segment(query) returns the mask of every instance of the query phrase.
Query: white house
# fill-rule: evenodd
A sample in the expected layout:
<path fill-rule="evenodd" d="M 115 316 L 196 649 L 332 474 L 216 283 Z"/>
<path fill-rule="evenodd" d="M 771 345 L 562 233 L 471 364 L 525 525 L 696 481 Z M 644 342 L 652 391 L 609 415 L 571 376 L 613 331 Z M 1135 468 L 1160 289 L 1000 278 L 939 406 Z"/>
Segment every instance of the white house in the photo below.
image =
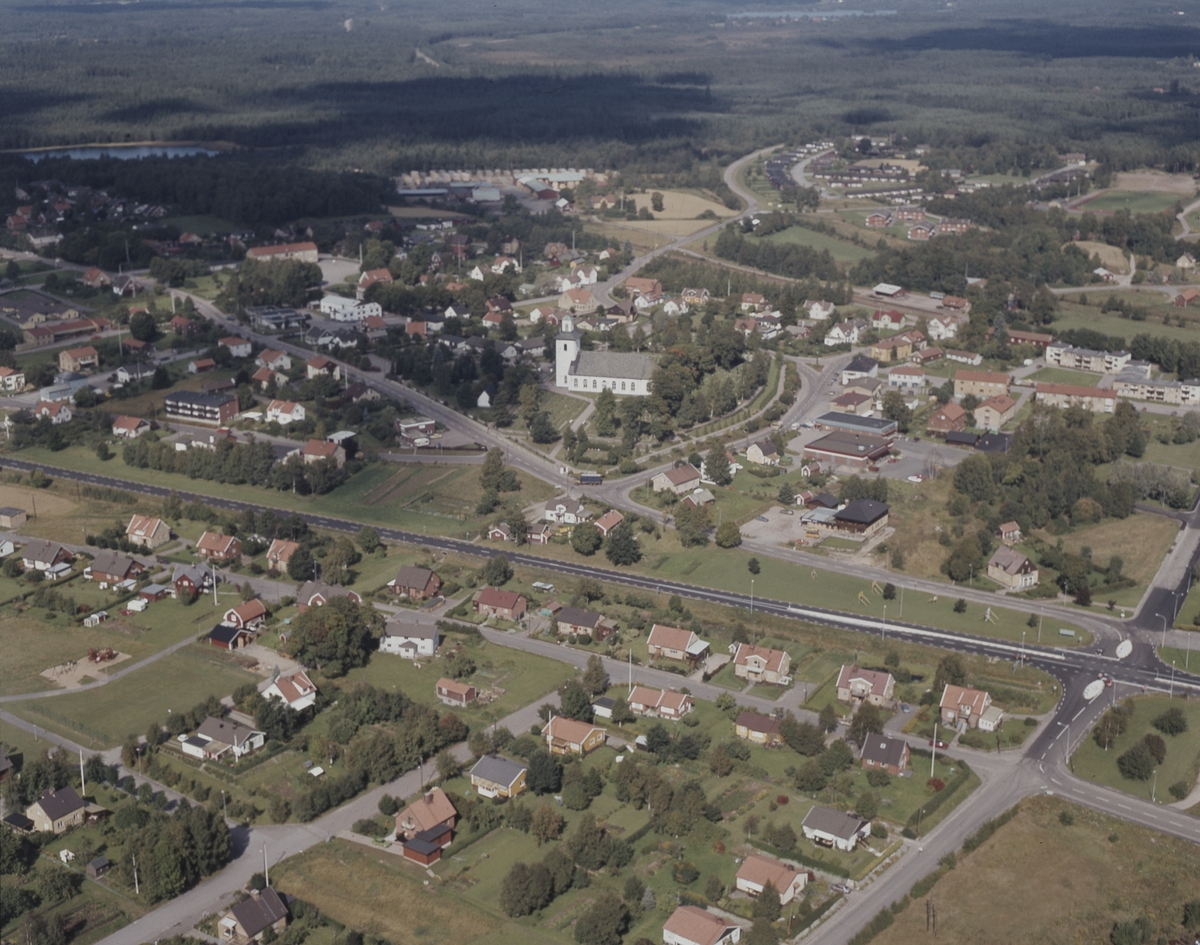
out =
<path fill-rule="evenodd" d="M 637 353 L 605 351 L 581 351 L 581 333 L 576 330 L 574 317 L 569 315 L 562 318 L 562 330 L 555 339 L 556 386 L 560 388 L 598 393 L 604 389 L 610 389 L 616 394 L 642 396 L 650 395 L 650 379 L 656 363 L 650 355 Z"/>
<path fill-rule="evenodd" d="M 849 321 L 839 323 L 830 328 L 824 339 L 825 345 L 830 347 L 841 344 L 858 344 L 860 334 L 866 327 L 866 321 L 862 319 L 854 319 Z"/>
<path fill-rule="evenodd" d="M 180 749 L 184 754 L 203 759 L 218 759 L 228 755 L 237 760 L 265 744 L 265 734 L 228 719 L 220 719 L 208 716 L 193 736 L 179 735 Z"/>
<path fill-rule="evenodd" d="M 245 358 L 250 356 L 252 349 L 252 343 L 248 340 L 235 336 L 230 336 L 219 339 L 218 346 L 227 347 L 234 358 Z"/>
<path fill-rule="evenodd" d="M 301 711 L 310 707 L 315 703 L 318 690 L 302 669 L 290 674 L 279 676 L 262 693 L 265 698 L 274 698 L 282 701 L 295 711 Z"/>
<path fill-rule="evenodd" d="M 934 341 L 938 341 L 953 338 L 957 335 L 959 320 L 953 315 L 940 315 L 929 318 L 927 325 L 929 338 Z"/>
<path fill-rule="evenodd" d="M 272 400 L 265 413 L 265 421 L 270 422 L 276 422 L 285 426 L 293 422 L 304 420 L 306 415 L 305 408 L 300 404 L 296 402 L 280 400 Z"/>
<path fill-rule="evenodd" d="M 768 883 L 779 893 L 781 905 L 786 905 L 804 890 L 807 880 L 807 873 L 799 871 L 791 865 L 761 854 L 751 854 L 746 857 L 736 874 L 736 888 L 752 897 L 759 896 Z"/>
<path fill-rule="evenodd" d="M 393 619 L 386 624 L 379 643 L 380 652 L 395 654 L 407 659 L 415 659 L 423 657 L 431 657 L 435 654 L 440 641 L 436 625 L 417 624 L 400 619 Z"/>
<path fill-rule="evenodd" d="M 567 525 L 573 525 L 587 521 L 591 518 L 591 514 L 581 502 L 564 497 L 548 501 L 544 508 L 544 520 L 553 523 Z"/>
<path fill-rule="evenodd" d="M 814 320 L 820 321 L 827 320 L 832 316 L 835 310 L 835 306 L 832 302 L 822 301 L 814 301 L 807 306 L 808 317 Z"/>
<path fill-rule="evenodd" d="M 383 311 L 380 304 L 373 302 L 361 302 L 355 299 L 332 295 L 322 297 L 320 304 L 320 310 L 323 315 L 336 321 L 357 321 L 372 316 L 382 317 Z"/>
<path fill-rule="evenodd" d="M 870 821 L 853 814 L 846 813 L 818 805 L 813 807 L 805 817 L 802 823 L 802 830 L 806 838 L 820 846 L 835 848 L 847 852 L 853 851 L 859 840 L 869 837 L 870 830 Z"/>

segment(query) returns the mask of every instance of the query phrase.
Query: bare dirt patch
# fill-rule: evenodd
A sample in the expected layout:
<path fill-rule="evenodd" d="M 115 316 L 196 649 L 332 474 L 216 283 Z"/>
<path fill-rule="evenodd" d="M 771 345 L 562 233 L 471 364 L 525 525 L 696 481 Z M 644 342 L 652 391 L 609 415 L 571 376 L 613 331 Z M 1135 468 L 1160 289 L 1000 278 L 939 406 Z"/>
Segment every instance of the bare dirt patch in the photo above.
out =
<path fill-rule="evenodd" d="M 1142 170 L 1134 172 L 1122 172 L 1115 174 L 1111 190 L 1138 192 L 1157 192 L 1190 195 L 1196 192 L 1196 182 L 1190 174 L 1170 174 L 1154 170 Z"/>
<path fill-rule="evenodd" d="M 95 680 L 103 675 L 106 669 L 131 658 L 130 654 L 118 652 L 112 658 L 101 663 L 96 663 L 84 658 L 57 665 L 42 671 L 40 675 L 65 689 L 75 689 Z"/>
<path fill-rule="evenodd" d="M 1090 257 L 1094 255 L 1099 257 L 1101 264 L 1111 272 L 1121 275 L 1129 273 L 1128 258 L 1120 248 L 1094 241 L 1077 241 L 1063 245 L 1074 245 Z"/>

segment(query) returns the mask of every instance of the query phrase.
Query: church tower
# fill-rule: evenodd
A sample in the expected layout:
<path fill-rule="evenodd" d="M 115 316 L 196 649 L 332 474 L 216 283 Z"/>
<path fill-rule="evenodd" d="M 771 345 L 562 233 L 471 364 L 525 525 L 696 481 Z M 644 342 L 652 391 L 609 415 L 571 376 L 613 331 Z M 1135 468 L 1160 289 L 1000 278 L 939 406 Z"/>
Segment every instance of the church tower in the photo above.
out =
<path fill-rule="evenodd" d="M 555 339 L 556 385 L 561 388 L 568 388 L 570 384 L 569 378 L 571 369 L 579 356 L 581 334 L 575 330 L 573 317 L 569 315 L 563 317 L 561 324 L 562 329 Z"/>

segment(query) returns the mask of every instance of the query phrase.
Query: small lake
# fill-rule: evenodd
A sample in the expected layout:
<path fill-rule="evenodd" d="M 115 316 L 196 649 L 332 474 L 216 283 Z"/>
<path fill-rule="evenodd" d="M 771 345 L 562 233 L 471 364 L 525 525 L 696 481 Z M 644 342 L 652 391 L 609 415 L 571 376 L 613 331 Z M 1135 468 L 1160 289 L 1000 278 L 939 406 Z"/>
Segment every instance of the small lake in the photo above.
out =
<path fill-rule="evenodd" d="M 22 156 L 36 162 L 47 157 L 66 157 L 78 160 L 98 159 L 105 157 L 123 160 L 133 160 L 150 157 L 188 157 L 198 155 L 214 156 L 221 152 L 198 145 L 100 145 L 43 149 L 35 151 L 22 152 Z"/>

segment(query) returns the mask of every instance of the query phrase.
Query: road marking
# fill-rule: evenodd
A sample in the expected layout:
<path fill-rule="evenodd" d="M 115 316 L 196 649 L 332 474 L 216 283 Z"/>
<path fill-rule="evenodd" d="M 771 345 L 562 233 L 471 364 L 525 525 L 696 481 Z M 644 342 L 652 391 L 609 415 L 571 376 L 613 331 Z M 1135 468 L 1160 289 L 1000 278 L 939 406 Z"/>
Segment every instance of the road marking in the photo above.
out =
<path fill-rule="evenodd" d="M 1072 717 L 1072 721 L 1076 720 L 1085 710 L 1086 706 L 1080 708 L 1078 712 Z"/>
<path fill-rule="evenodd" d="M 1132 808 L 1126 805 L 1119 803 L 1118 802 L 1117 806 L 1123 809 L 1128 810 L 1132 810 Z"/>
<path fill-rule="evenodd" d="M 1063 782 L 1062 782 L 1057 779 L 1052 777 L 1050 780 L 1054 783 L 1061 786 Z"/>

